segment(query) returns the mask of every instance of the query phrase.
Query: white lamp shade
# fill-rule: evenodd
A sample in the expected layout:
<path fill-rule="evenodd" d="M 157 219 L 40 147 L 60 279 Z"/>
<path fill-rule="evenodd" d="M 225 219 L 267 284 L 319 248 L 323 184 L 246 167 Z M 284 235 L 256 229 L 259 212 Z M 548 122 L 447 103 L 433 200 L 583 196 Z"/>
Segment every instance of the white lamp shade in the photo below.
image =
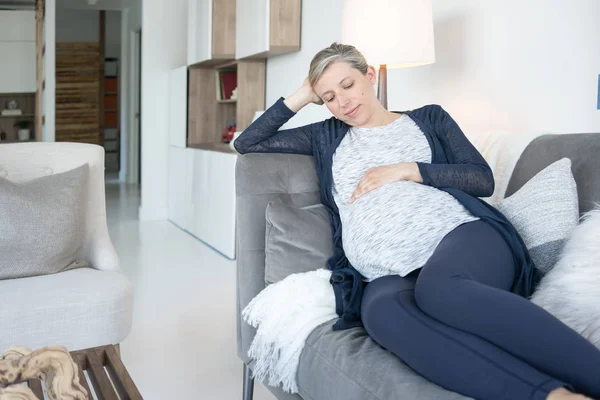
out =
<path fill-rule="evenodd" d="M 393 68 L 416 66 L 430 64 L 435 62 L 432 4 L 432 0 L 345 0 L 343 6 L 341 43 L 355 46 L 365 57 L 368 63 L 377 67 L 382 64 L 386 64 L 388 69 Z"/>

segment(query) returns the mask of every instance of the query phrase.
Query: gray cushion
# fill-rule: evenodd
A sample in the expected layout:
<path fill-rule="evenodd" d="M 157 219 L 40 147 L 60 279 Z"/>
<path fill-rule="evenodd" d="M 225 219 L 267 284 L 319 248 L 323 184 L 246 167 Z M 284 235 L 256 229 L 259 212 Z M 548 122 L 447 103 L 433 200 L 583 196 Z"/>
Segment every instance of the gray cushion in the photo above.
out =
<path fill-rule="evenodd" d="M 552 163 L 562 158 L 569 158 L 572 162 L 572 171 L 577 184 L 580 215 L 594 208 L 596 203 L 600 201 L 600 179 L 596 176 L 600 170 L 600 157 L 597 156 L 600 151 L 600 133 L 588 133 L 584 134 L 551 134 L 541 136 L 531 142 L 523 152 L 516 165 L 507 188 L 505 196 L 507 197 L 513 194 L 536 174 Z"/>
<path fill-rule="evenodd" d="M 301 355 L 297 377 L 300 395 L 305 399 L 380 400 L 400 399 L 407 400 L 438 399 L 459 400 L 467 397 L 446 390 L 417 374 L 397 357 L 375 343 L 367 334 L 363 327 L 340 331 L 331 330 L 332 322 L 327 322 L 314 330 L 308 338 Z"/>
<path fill-rule="evenodd" d="M 265 282 L 268 284 L 280 281 L 292 273 L 299 273 L 311 271 L 320 268 L 326 268 L 326 261 L 333 253 L 330 224 L 328 212 L 324 206 L 320 204 L 301 207 L 288 196 L 280 196 L 278 199 L 269 203 L 266 210 L 265 265 Z"/>
<path fill-rule="evenodd" d="M 81 266 L 87 266 L 86 262 L 79 262 L 78 255 L 82 242 L 84 230 L 84 213 L 87 197 L 89 166 L 86 164 L 73 170 L 32 180 L 24 183 L 15 183 L 0 178 L 0 279 L 15 278 L 55 273 Z"/>
<path fill-rule="evenodd" d="M 537 268 L 546 273 L 555 265 L 562 250 L 565 241 L 578 222 L 579 217 L 577 187 L 571 169 L 571 162 L 568 158 L 564 158 L 551 164 L 536 175 L 511 196 L 501 201 L 497 207 L 513 224 L 521 236 Z"/>

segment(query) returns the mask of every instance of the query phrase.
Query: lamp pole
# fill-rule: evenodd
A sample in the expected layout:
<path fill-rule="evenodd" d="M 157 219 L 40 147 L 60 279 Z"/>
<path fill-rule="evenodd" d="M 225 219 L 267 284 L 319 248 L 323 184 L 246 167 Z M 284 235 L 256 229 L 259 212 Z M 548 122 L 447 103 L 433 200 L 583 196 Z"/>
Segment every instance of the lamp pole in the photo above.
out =
<path fill-rule="evenodd" d="M 388 109 L 387 102 L 387 64 L 381 64 L 379 69 L 378 86 L 377 96 L 380 102 L 387 111 L 387 107 Z"/>

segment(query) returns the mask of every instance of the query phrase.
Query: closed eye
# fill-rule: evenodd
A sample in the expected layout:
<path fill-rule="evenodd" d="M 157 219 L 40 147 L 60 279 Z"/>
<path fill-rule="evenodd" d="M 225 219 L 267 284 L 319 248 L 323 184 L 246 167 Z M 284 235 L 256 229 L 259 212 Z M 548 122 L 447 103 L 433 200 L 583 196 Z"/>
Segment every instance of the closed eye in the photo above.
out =
<path fill-rule="evenodd" d="M 344 87 L 345 90 L 347 90 L 351 88 L 352 88 L 354 83 L 352 83 L 349 85 Z M 325 101 L 330 102 L 334 100 L 335 98 L 335 96 L 333 96 Z"/>

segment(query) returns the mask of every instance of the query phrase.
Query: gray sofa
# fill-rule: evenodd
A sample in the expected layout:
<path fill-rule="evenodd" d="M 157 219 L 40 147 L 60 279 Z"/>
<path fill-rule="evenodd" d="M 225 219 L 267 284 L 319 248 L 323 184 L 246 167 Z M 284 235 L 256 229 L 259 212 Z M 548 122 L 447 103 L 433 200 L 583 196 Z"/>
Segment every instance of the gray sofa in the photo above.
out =
<path fill-rule="evenodd" d="M 332 400 L 435 399 L 463 399 L 467 398 L 430 382 L 415 373 L 397 357 L 382 348 L 370 339 L 362 328 L 334 332 L 331 328 L 332 322 L 328 322 L 314 330 L 308 338 L 301 357 L 297 375 L 300 396 L 287 394 L 278 388 L 269 388 L 278 399 Z M 237 219 L 238 237 L 237 286 L 237 322 L 238 354 L 244 363 L 244 400 L 252 398 L 253 382 L 249 375 L 252 365 L 247 352 L 256 331 L 241 319 L 240 312 L 265 286 L 265 211 L 268 203 L 283 195 L 300 207 L 319 203 L 318 182 L 312 157 L 294 155 L 252 154 L 239 157 L 236 170 Z M 600 157 L 600 134 L 544 135 L 531 142 L 519 159 L 509 183 L 506 196 L 510 195 L 546 166 L 564 157 L 571 158 L 573 172 L 578 186 L 580 212 L 585 212 L 593 208 L 595 202 L 600 202 Z"/>

